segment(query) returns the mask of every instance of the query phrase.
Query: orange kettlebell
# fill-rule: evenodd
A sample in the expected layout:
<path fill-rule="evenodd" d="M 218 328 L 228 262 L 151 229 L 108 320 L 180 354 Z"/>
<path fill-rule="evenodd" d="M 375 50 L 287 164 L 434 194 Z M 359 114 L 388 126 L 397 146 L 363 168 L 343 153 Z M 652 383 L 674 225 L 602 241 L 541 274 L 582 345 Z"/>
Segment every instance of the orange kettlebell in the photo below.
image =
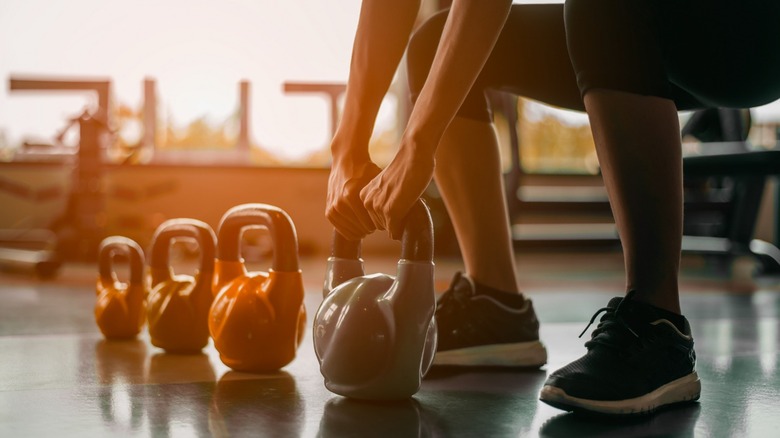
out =
<path fill-rule="evenodd" d="M 130 339 L 137 336 L 145 322 L 146 290 L 143 279 L 144 257 L 141 247 L 134 241 L 128 238 L 120 236 L 112 236 L 104 239 L 101 243 L 99 250 L 99 274 L 96 287 L 97 299 L 94 311 L 97 324 L 104 336 L 108 339 Z M 129 279 L 127 283 L 123 283 L 118 280 L 113 268 L 114 258 L 119 255 L 127 257 L 129 261 Z"/>
<path fill-rule="evenodd" d="M 193 219 L 171 219 L 160 225 L 153 236 L 150 259 L 151 285 L 147 315 L 152 344 L 173 353 L 197 353 L 207 345 L 209 336 L 207 324 L 208 314 L 212 299 L 211 285 L 214 273 L 214 256 L 216 244 L 216 238 L 212 229 L 204 222 Z M 178 238 L 194 239 L 199 246 L 201 257 L 199 269 L 194 276 L 184 275 L 175 275 L 169 261 L 171 242 Z"/>
<path fill-rule="evenodd" d="M 222 217 L 218 231 L 218 245 L 213 289 L 216 295 L 213 302 L 208 323 L 210 332 L 223 363 L 237 371 L 258 372 L 267 372 L 280 369 L 292 361 L 302 340 L 306 317 L 303 301 L 304 292 L 301 272 L 298 265 L 297 238 L 293 223 L 284 211 L 274 206 L 263 204 L 244 204 L 232 208 Z M 248 227 L 263 227 L 268 229 L 273 243 L 273 260 L 271 269 L 267 272 L 248 272 L 240 255 L 241 232 Z"/>

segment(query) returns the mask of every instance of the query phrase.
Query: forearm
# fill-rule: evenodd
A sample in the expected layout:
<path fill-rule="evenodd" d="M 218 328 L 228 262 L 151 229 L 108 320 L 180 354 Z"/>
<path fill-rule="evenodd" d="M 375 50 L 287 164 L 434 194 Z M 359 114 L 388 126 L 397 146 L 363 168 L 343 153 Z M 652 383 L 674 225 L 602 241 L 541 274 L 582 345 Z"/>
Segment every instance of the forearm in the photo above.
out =
<path fill-rule="evenodd" d="M 337 141 L 333 142 L 331 149 L 335 159 L 346 155 L 368 159 L 368 144 L 380 105 L 389 87 L 408 42 L 419 8 L 420 0 L 364 0 L 362 6 L 353 49 L 343 114 L 336 133 Z"/>
<path fill-rule="evenodd" d="M 454 117 L 481 71 L 495 44 L 507 19 L 511 6 L 511 0 L 454 0 L 430 72 L 412 111 L 404 136 L 404 143 L 432 154 L 447 127 Z"/>

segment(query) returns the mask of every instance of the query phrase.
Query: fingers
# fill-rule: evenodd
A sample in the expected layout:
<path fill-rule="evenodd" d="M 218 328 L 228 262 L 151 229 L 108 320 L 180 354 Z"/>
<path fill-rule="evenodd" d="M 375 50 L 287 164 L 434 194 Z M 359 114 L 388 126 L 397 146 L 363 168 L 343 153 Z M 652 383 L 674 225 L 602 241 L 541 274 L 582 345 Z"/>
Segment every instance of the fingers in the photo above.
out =
<path fill-rule="evenodd" d="M 366 210 L 360 197 L 361 189 L 375 177 L 381 170 L 372 162 L 361 163 L 357 164 L 348 161 L 332 168 L 328 186 L 328 199 L 326 207 L 326 217 L 343 236 L 351 241 L 359 240 L 377 229 L 372 218 Z"/>
<path fill-rule="evenodd" d="M 351 194 L 346 188 L 340 197 L 331 203 L 326 210 L 326 217 L 337 230 L 343 236 L 349 240 L 355 241 L 363 239 L 366 235 L 371 234 L 376 228 L 369 214 L 364 207 L 358 193 L 354 190 Z"/>
<path fill-rule="evenodd" d="M 326 214 L 327 218 L 340 234 L 349 240 L 354 241 L 360 240 L 373 231 L 373 226 L 366 227 L 361 221 L 355 220 L 355 216 L 354 212 L 349 206 L 349 204 L 343 203 L 327 209 Z"/>
<path fill-rule="evenodd" d="M 325 214 L 330 222 L 342 236 L 351 241 L 357 241 L 362 239 L 365 235 L 360 229 L 355 227 L 350 221 L 346 220 L 344 216 L 331 211 Z"/>
<path fill-rule="evenodd" d="M 403 235 L 404 227 L 404 221 L 390 221 L 388 228 L 390 236 L 393 240 L 401 240 Z"/>
<path fill-rule="evenodd" d="M 369 234 L 376 230 L 376 226 L 369 213 L 366 209 L 360 195 L 362 187 L 355 186 L 351 184 L 348 184 L 343 193 L 342 199 L 347 200 L 343 204 L 343 210 L 349 210 L 349 217 L 353 218 L 356 226 L 363 231 L 365 235 Z"/>
<path fill-rule="evenodd" d="M 377 229 L 383 230 L 387 230 L 391 238 L 395 240 L 400 240 L 403 233 L 404 219 L 408 209 L 405 204 L 393 203 L 386 200 L 387 196 L 385 190 L 381 190 L 381 181 L 374 180 L 361 191 L 360 196 L 366 211 L 370 217 Z"/>
<path fill-rule="evenodd" d="M 384 203 L 380 202 L 379 197 L 375 195 L 377 191 L 374 187 L 376 183 L 372 182 L 362 189 L 360 193 L 360 198 L 365 209 L 376 229 L 382 230 L 386 230 L 385 221 L 385 207 Z"/>

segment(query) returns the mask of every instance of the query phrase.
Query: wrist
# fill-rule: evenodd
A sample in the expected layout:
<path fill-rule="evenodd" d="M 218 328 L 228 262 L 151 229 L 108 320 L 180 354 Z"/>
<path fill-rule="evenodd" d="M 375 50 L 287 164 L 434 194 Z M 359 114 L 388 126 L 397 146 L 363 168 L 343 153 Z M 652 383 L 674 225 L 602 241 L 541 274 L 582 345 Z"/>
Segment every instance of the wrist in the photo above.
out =
<path fill-rule="evenodd" d="M 352 164 L 356 165 L 372 161 L 371 160 L 367 148 L 355 147 L 348 144 L 337 144 L 334 142 L 331 146 L 331 150 L 332 162 L 335 164 Z"/>
<path fill-rule="evenodd" d="M 331 142 L 330 149 L 334 162 L 342 160 L 361 161 L 370 161 L 370 155 L 368 150 L 373 124 L 366 128 L 365 124 L 342 118 L 342 120 L 337 129 Z"/>
<path fill-rule="evenodd" d="M 416 151 L 433 154 L 436 150 L 451 120 L 451 119 L 440 111 L 436 110 L 437 106 L 435 102 L 428 102 L 426 98 L 421 106 L 419 99 L 410 116 L 402 137 L 402 144 L 408 144 Z"/>
<path fill-rule="evenodd" d="M 427 129 L 418 129 L 410 124 L 404 132 L 400 143 L 402 148 L 407 148 L 414 154 L 422 157 L 429 156 L 434 156 L 437 148 L 443 134 L 437 130 Z"/>
<path fill-rule="evenodd" d="M 347 142 L 337 142 L 334 138 L 334 142 L 331 145 L 332 165 L 340 167 L 356 168 L 371 162 L 371 159 L 367 147 L 356 147 L 355 143 Z"/>

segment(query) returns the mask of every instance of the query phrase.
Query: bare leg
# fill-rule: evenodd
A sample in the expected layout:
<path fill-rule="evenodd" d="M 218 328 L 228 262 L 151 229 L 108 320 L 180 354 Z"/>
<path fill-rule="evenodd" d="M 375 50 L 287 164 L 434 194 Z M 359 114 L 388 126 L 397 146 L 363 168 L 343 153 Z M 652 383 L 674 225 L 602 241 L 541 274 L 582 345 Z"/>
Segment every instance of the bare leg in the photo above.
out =
<path fill-rule="evenodd" d="M 682 168 L 680 131 L 675 104 L 668 99 L 604 90 L 591 90 L 585 96 L 585 103 L 590 120 L 603 175 L 623 247 L 628 289 L 636 289 L 636 299 L 679 314 L 678 275 L 682 233 Z"/>
<path fill-rule="evenodd" d="M 436 153 L 435 179 L 453 223 L 456 235 L 462 251 L 467 274 L 478 283 L 507 292 L 518 292 L 515 264 L 503 185 L 498 143 L 494 128 L 491 123 L 456 117 L 443 136 Z"/>

